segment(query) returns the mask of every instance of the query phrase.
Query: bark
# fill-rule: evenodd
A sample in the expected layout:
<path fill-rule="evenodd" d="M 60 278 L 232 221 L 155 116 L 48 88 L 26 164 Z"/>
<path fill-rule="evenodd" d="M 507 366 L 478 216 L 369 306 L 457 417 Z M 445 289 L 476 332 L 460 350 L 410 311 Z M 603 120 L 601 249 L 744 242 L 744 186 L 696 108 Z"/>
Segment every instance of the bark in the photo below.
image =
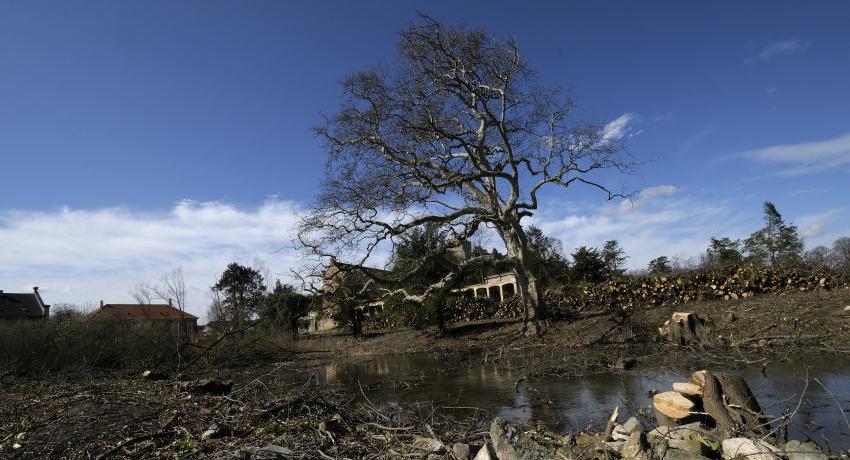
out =
<path fill-rule="evenodd" d="M 703 388 L 703 405 L 704 409 L 714 420 L 718 426 L 723 427 L 733 428 L 737 426 L 735 421 L 728 411 L 723 401 L 723 395 L 720 384 L 715 376 L 710 372 L 706 372 L 704 376 L 705 384 Z"/>
<path fill-rule="evenodd" d="M 701 345 L 705 336 L 700 318 L 695 313 L 673 313 L 669 326 L 668 335 L 668 340 L 672 343 L 679 346 L 690 345 Z"/>
<path fill-rule="evenodd" d="M 524 332 L 528 335 L 541 335 L 544 331 L 542 322 L 545 318 L 545 307 L 542 303 L 539 283 L 530 262 L 527 239 L 521 223 L 517 222 L 509 228 L 500 232 L 502 237 L 506 244 L 507 256 L 515 260 L 513 271 L 517 280 L 517 292 L 523 303 L 524 309 L 523 317 L 524 323 Z"/>
<path fill-rule="evenodd" d="M 761 415 L 762 410 L 758 402 L 744 379 L 739 376 L 722 373 L 717 373 L 715 376 L 719 383 L 726 399 L 727 411 L 738 421 L 752 430 L 758 432 L 763 432 L 766 427 L 758 426 L 763 423 Z M 730 408 L 728 405 L 740 406 L 743 409 Z"/>

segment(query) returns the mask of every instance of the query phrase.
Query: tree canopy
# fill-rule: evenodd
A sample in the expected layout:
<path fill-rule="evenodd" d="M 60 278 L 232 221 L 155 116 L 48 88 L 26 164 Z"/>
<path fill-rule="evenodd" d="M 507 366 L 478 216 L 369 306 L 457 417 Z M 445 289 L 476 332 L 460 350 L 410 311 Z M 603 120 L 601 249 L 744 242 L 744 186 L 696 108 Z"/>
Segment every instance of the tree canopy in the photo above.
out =
<path fill-rule="evenodd" d="M 582 246 L 575 250 L 571 256 L 572 260 L 571 277 L 574 282 L 579 282 L 598 283 L 604 281 L 607 276 L 607 267 L 601 253 L 597 248 Z"/>
<path fill-rule="evenodd" d="M 525 307 L 526 319 L 539 320 L 545 314 L 522 220 L 533 215 L 539 206 L 538 194 L 546 187 L 566 189 L 582 184 L 602 191 L 606 198 L 617 196 L 603 184 L 597 170 L 627 170 L 631 165 L 623 159 L 620 140 L 598 123 L 576 121 L 572 99 L 557 87 L 547 87 L 536 81 L 515 40 L 497 40 L 482 30 L 446 27 L 424 15 L 419 22 L 400 32 L 399 59 L 391 66 L 359 72 L 344 81 L 342 105 L 316 129 L 328 152 L 326 174 L 315 207 L 299 226 L 299 241 L 308 253 L 326 262 L 348 258 L 354 268 L 369 265 L 383 245 L 427 224 L 436 224 L 447 237 L 444 244 L 451 245 L 467 240 L 485 226 L 494 230 L 505 244 L 507 255 L 503 261 L 517 275 L 518 293 Z M 463 272 L 454 270 L 420 294 L 397 288 L 410 300 L 421 301 Z M 479 264 L 485 257 L 471 257 L 463 265 Z"/>
<path fill-rule="evenodd" d="M 648 270 L 650 275 L 666 275 L 671 274 L 673 270 L 671 262 L 667 256 L 660 256 L 650 261 L 648 265 Z"/>
<path fill-rule="evenodd" d="M 273 290 L 267 295 L 267 299 L 263 303 L 260 312 L 260 318 L 268 322 L 284 329 L 291 333 L 292 337 L 296 337 L 298 329 L 299 323 L 307 314 L 313 304 L 313 299 L 309 296 L 299 292 L 293 286 L 286 284 L 282 284 L 280 280 L 276 280 Z"/>
<path fill-rule="evenodd" d="M 213 290 L 217 292 L 221 297 L 218 315 L 220 315 L 222 320 L 233 323 L 235 327 L 257 315 L 264 297 L 266 288 L 263 277 L 259 270 L 236 263 L 230 263 L 222 274 L 218 282 L 213 286 Z"/>

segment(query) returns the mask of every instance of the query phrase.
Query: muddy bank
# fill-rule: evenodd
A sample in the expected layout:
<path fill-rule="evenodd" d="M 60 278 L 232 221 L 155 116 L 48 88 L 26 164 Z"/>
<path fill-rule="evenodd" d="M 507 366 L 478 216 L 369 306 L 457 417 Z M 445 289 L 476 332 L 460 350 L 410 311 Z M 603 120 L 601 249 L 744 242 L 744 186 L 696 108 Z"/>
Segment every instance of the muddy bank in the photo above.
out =
<path fill-rule="evenodd" d="M 685 304 L 637 307 L 617 314 L 607 311 L 585 312 L 570 320 L 551 322 L 543 338 L 522 337 L 519 319 L 482 321 L 453 325 L 444 336 L 433 330 L 404 330 L 373 333 L 357 338 L 344 334 L 308 336 L 293 346 L 305 355 L 318 358 L 330 356 L 364 357 L 388 354 L 427 352 L 492 362 L 518 357 L 526 360 L 529 366 L 525 373 L 530 377 L 581 375 L 608 371 L 619 367 L 644 366 L 650 367 L 677 366 L 710 367 L 714 364 L 748 365 L 759 362 L 784 359 L 789 355 L 850 354 L 850 311 L 844 309 L 850 305 L 850 289 L 843 288 L 830 291 L 821 290 L 756 296 L 744 299 L 695 302 Z M 703 333 L 708 339 L 700 345 L 674 346 L 658 330 L 677 311 L 694 312 L 703 322 Z"/>

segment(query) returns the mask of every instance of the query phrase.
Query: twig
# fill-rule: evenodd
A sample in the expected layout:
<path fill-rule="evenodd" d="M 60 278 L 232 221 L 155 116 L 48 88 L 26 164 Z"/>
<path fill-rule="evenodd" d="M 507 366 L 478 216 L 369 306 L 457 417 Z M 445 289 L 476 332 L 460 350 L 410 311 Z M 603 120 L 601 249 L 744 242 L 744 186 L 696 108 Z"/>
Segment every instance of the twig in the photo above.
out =
<path fill-rule="evenodd" d="M 245 332 L 255 326 L 252 324 L 243 329 L 231 331 L 224 334 L 214 342 L 205 349 L 202 353 L 197 356 L 185 366 L 184 371 L 187 370 L 194 364 L 204 356 L 213 348 L 226 338 L 234 334 L 241 333 Z"/>
<path fill-rule="evenodd" d="M 833 400 L 838 408 L 839 412 L 841 413 L 844 421 L 850 431 L 850 422 L 845 412 L 835 394 L 830 391 L 818 378 L 813 379 L 823 388 L 825 392 L 827 392 Z"/>
<path fill-rule="evenodd" d="M 800 395 L 800 397 L 794 410 L 790 413 L 786 415 L 781 417 L 780 419 L 784 419 L 784 422 L 780 423 L 774 429 L 770 431 L 762 437 L 762 441 L 775 433 L 781 428 L 785 427 L 787 430 L 787 426 L 796 415 L 796 414 L 800 408 L 803 400 L 805 396 L 809 383 L 809 367 L 807 367 L 804 387 Z M 770 422 L 768 422 L 762 425 L 769 425 Z"/>
<path fill-rule="evenodd" d="M 391 427 L 390 427 L 373 422 L 368 422 L 367 424 L 383 430 L 390 431 L 406 431 L 414 429 L 414 427 L 413 426 Z"/>
<path fill-rule="evenodd" d="M 174 414 L 162 427 L 159 432 L 136 436 L 121 442 L 113 448 L 95 458 L 97 460 L 101 460 L 107 458 L 126 446 L 142 441 L 158 437 L 166 434 L 171 426 L 177 418 L 178 414 Z"/>

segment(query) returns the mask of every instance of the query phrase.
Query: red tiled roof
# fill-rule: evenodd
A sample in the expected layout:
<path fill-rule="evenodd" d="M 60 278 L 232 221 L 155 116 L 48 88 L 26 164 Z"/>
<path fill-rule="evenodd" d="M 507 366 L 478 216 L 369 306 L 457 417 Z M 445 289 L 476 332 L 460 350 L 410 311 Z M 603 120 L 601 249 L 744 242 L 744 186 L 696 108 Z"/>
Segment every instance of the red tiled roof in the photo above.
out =
<path fill-rule="evenodd" d="M 102 318 L 127 319 L 173 320 L 178 320 L 181 315 L 180 310 L 168 304 L 106 304 L 92 314 L 93 317 Z M 199 317 L 183 311 L 182 315 L 183 319 L 188 321 L 197 320 Z"/>

